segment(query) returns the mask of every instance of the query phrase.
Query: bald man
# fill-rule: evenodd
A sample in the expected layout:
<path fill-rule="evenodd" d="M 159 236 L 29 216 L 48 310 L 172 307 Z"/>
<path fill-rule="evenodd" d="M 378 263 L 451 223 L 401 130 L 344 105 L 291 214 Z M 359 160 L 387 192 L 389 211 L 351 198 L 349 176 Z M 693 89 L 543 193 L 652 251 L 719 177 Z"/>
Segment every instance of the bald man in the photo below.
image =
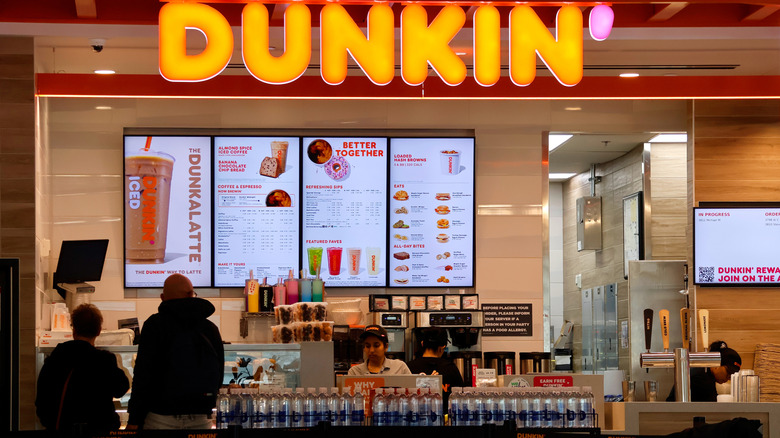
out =
<path fill-rule="evenodd" d="M 134 372 L 133 386 L 128 408 L 129 415 L 128 428 L 161 429 L 208 429 L 212 427 L 211 413 L 216 404 L 216 396 L 223 380 L 224 360 L 224 350 L 218 328 L 208 318 L 216 310 L 209 301 L 196 297 L 191 281 L 185 275 L 173 274 L 165 280 L 158 312 L 147 319 L 141 332 Z"/>

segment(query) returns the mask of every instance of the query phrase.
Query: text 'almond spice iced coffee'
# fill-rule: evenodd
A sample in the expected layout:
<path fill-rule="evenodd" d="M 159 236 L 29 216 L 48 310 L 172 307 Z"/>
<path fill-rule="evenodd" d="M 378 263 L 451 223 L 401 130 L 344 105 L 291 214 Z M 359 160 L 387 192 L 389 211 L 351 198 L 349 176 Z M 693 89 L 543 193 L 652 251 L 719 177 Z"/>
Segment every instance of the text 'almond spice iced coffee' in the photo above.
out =
<path fill-rule="evenodd" d="M 126 206 L 125 221 L 126 243 L 126 260 L 130 263 L 163 263 L 165 258 L 167 232 L 171 186 L 174 158 L 166 153 L 141 150 L 125 157 L 125 198 Z"/>

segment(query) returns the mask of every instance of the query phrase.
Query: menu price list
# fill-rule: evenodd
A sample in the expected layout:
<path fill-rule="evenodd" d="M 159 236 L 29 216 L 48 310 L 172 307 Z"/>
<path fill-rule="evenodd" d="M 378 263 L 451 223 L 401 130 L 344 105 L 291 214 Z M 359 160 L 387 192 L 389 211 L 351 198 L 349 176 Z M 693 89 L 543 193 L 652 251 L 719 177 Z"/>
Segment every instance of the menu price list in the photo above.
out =
<path fill-rule="evenodd" d="M 474 141 L 470 138 L 422 138 L 418 139 L 391 139 L 390 175 L 391 195 L 389 239 L 391 243 L 390 285 L 401 287 L 473 287 L 473 235 Z"/>
<path fill-rule="evenodd" d="M 303 138 L 301 154 L 303 158 L 303 192 L 302 249 L 307 275 L 320 277 L 330 286 L 340 287 L 361 286 L 376 286 L 381 287 L 386 285 L 385 258 L 387 253 L 384 232 L 387 220 L 386 186 L 387 182 L 387 140 L 383 138 L 336 138 L 332 137 L 316 138 Z"/>
<path fill-rule="evenodd" d="M 257 278 L 268 277 L 271 282 L 281 276 L 287 277 L 289 270 L 298 271 L 299 169 L 298 137 L 215 137 L 215 287 L 243 286 L 250 275 L 249 270 Z"/>

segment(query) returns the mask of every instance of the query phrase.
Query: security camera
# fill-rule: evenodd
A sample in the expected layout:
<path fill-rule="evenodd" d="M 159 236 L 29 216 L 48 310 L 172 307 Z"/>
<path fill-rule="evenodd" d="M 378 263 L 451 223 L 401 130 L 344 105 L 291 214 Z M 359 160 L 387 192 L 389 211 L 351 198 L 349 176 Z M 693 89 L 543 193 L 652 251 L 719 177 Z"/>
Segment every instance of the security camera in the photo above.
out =
<path fill-rule="evenodd" d="M 105 39 L 90 39 L 90 44 L 93 51 L 93 52 L 98 53 L 102 52 L 105 43 Z"/>

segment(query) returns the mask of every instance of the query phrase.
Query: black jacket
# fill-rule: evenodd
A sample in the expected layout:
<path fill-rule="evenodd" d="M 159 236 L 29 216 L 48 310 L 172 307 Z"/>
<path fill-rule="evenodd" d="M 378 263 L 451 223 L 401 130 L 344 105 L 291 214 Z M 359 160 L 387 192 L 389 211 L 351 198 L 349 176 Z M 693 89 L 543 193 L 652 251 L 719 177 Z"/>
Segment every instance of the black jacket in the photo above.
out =
<path fill-rule="evenodd" d="M 44 427 L 49 430 L 55 430 L 61 402 L 63 401 L 59 427 L 61 431 L 70 432 L 76 424 L 85 424 L 86 431 L 105 431 L 118 429 L 120 425 L 119 417 L 115 411 L 113 398 L 123 396 L 129 388 L 129 381 L 123 370 L 118 367 L 116 356 L 109 352 L 97 349 L 88 342 L 81 340 L 73 340 L 58 345 L 45 361 L 38 378 L 36 400 L 37 415 Z M 67 379 L 68 383 L 63 400 L 63 390 Z"/>
<path fill-rule="evenodd" d="M 690 383 L 691 395 L 690 400 L 693 402 L 716 402 L 717 400 L 716 380 L 712 372 L 707 368 L 691 368 L 690 373 Z M 676 401 L 675 387 L 673 385 L 671 392 L 667 398 L 667 401 Z"/>
<path fill-rule="evenodd" d="M 445 358 L 427 357 L 418 357 L 407 364 L 412 374 L 424 373 L 430 375 L 435 371 L 442 376 L 442 380 L 443 410 L 447 410 L 449 394 L 451 393 L 452 387 L 464 387 L 464 382 L 460 372 L 453 362 Z"/>
<path fill-rule="evenodd" d="M 165 301 L 159 305 L 158 312 L 147 319 L 142 328 L 134 370 L 133 386 L 128 409 L 129 415 L 128 424 L 142 426 L 147 413 L 152 412 L 162 415 L 210 414 L 216 403 L 216 396 L 224 376 L 224 351 L 219 329 L 206 318 L 214 313 L 215 307 L 206 300 L 198 298 L 184 298 Z"/>

